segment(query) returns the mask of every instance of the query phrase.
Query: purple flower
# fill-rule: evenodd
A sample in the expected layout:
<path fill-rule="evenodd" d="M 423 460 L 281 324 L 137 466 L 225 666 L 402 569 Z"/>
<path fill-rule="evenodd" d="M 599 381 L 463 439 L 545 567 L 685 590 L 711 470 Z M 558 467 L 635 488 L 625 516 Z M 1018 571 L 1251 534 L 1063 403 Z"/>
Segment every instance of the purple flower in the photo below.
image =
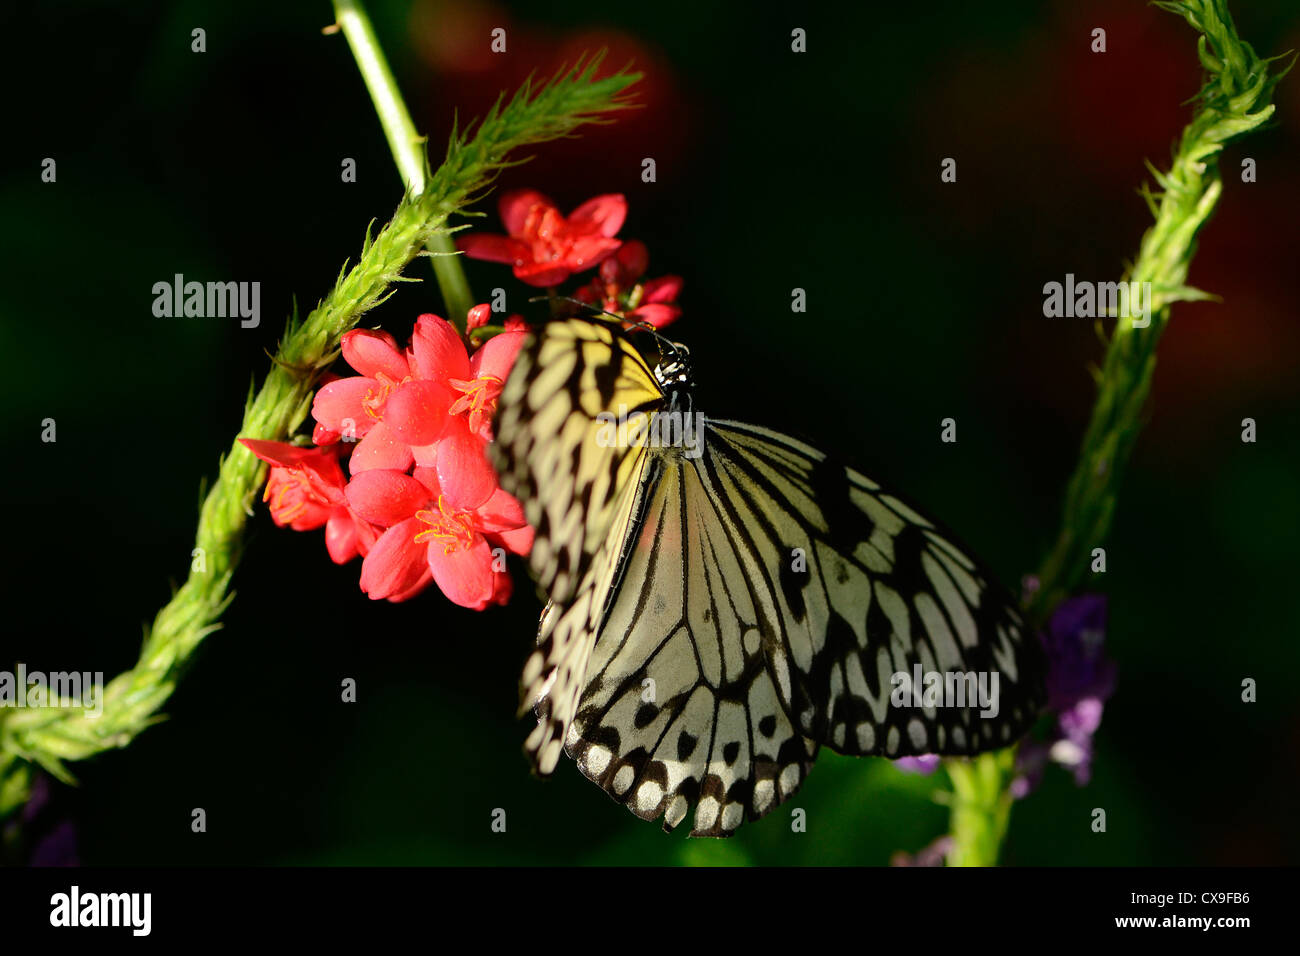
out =
<path fill-rule="evenodd" d="M 1047 708 L 1056 712 L 1057 720 L 1051 736 L 1045 741 L 1026 741 L 1017 754 L 1017 774 L 1011 785 L 1012 796 L 1019 799 L 1036 788 L 1048 763 L 1054 762 L 1070 770 L 1080 787 L 1090 781 L 1093 752 L 1093 737 L 1100 725 L 1105 701 L 1113 693 L 1116 681 L 1116 666 L 1103 652 L 1108 609 L 1103 595 L 1083 595 L 1062 602 L 1050 619 L 1046 631 L 1040 635 L 1047 657 Z"/>
<path fill-rule="evenodd" d="M 1016 774 L 1008 788 L 1013 799 L 1021 799 L 1029 795 L 1040 784 L 1046 767 L 1049 761 L 1050 747 L 1046 742 L 1028 739 L 1022 743 L 1016 754 Z"/>
<path fill-rule="evenodd" d="M 936 754 L 924 754 L 915 756 L 898 758 L 892 762 L 901 771 L 927 775 L 932 774 L 939 764 L 941 758 Z"/>
<path fill-rule="evenodd" d="M 1103 701 L 1113 693 L 1116 676 L 1115 663 L 1104 656 L 1104 643 L 1107 620 L 1106 596 L 1089 594 L 1066 600 L 1059 605 L 1049 621 L 1046 633 L 1040 635 L 1048 661 L 1047 685 L 1049 709 L 1063 713 L 1083 701 L 1092 698 Z"/>

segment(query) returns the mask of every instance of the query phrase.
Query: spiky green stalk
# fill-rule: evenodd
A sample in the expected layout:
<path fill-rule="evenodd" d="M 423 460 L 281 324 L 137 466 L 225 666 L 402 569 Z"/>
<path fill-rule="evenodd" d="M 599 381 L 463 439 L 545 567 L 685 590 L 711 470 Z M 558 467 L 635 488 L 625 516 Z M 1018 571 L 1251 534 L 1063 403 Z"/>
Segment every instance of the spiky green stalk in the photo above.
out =
<path fill-rule="evenodd" d="M 1283 57 L 1259 59 L 1250 45 L 1239 38 L 1224 0 L 1183 0 L 1155 5 L 1180 15 L 1200 34 L 1196 49 L 1207 74 L 1191 123 L 1185 128 L 1168 171 L 1151 170 L 1161 192 L 1141 191 L 1156 221 L 1142 237 L 1138 257 L 1123 279 L 1152 284 L 1151 320 L 1144 327 L 1122 318 L 1114 326 L 1101 370 L 1097 374 L 1098 393 L 1077 464 L 1067 486 L 1060 534 L 1037 575 L 1038 585 L 1027 610 L 1036 627 L 1079 582 L 1089 565 L 1092 550 L 1105 542 L 1114 516 L 1119 484 L 1139 432 L 1155 366 L 1156 347 L 1169 318 L 1171 303 L 1208 296 L 1185 285 L 1198 234 L 1210 217 L 1223 191 L 1217 156 L 1227 142 L 1261 128 L 1273 114 L 1272 93 L 1295 59 L 1278 71 L 1269 66 Z M 985 755 L 969 763 L 947 762 L 953 790 L 951 830 L 955 843 L 950 862 L 971 865 L 994 865 L 1009 820 L 1010 802 L 1005 793 L 1013 766 L 1000 755 Z"/>

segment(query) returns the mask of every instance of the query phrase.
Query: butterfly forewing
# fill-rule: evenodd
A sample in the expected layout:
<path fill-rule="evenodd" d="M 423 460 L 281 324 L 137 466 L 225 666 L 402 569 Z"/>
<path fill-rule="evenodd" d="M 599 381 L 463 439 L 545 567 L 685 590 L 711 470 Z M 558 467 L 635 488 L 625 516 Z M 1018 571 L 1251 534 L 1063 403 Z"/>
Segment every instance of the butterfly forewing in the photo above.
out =
<path fill-rule="evenodd" d="M 642 445 L 619 445 L 602 439 L 600 413 L 621 407 L 651 412 L 664 400 L 652 373 L 630 342 L 607 325 L 593 322 L 557 322 L 532 335 L 521 350 L 500 398 L 493 451 L 503 487 L 522 502 L 527 519 L 537 532 L 529 563 L 538 586 L 550 597 L 539 627 L 537 646 L 525 666 L 521 684 L 522 707 L 537 706 L 539 722 L 525 745 L 539 773 L 549 774 L 554 768 L 575 707 L 599 619 L 619 567 L 619 558 L 634 514 L 647 460 Z"/>
<path fill-rule="evenodd" d="M 643 448 L 602 441 L 599 413 L 620 409 L 654 411 L 664 399 L 651 371 L 629 341 L 608 324 L 590 322 L 550 323 L 526 342 L 500 397 L 496 433 L 499 439 L 491 446 L 503 486 L 522 502 L 529 523 L 536 531 L 536 542 L 530 554 L 530 566 L 537 584 L 552 600 L 563 601 L 573 595 L 592 556 L 603 547 L 619 507 L 627 504 L 620 496 L 639 467 Z"/>

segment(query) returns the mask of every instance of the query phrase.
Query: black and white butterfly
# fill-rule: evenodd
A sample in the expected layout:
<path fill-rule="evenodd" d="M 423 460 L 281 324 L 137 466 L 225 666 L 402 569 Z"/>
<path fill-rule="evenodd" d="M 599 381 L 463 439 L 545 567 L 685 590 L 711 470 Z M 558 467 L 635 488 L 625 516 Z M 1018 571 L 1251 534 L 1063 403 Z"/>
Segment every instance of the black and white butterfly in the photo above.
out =
<path fill-rule="evenodd" d="M 585 774 L 640 817 L 675 828 L 695 805 L 692 835 L 725 836 L 776 807 L 799 789 L 821 744 L 849 755 L 971 754 L 1012 743 L 1032 724 L 1043 700 L 1043 662 L 1037 640 L 991 575 L 933 522 L 880 486 L 803 443 L 761 427 L 697 416 L 686 349 L 655 334 L 658 359 L 653 368 L 619 324 L 591 317 L 550 321 L 529 335 L 500 397 L 493 451 L 504 488 L 519 498 L 536 535 L 530 571 L 549 599 L 522 680 L 523 708 L 534 707 L 539 722 L 525 744 L 539 774 L 551 774 L 564 748 Z M 890 702 L 900 674 L 990 674 L 997 707 L 947 706 L 907 695 L 903 707 Z M 622 435 L 611 431 L 611 419 L 632 424 Z"/>

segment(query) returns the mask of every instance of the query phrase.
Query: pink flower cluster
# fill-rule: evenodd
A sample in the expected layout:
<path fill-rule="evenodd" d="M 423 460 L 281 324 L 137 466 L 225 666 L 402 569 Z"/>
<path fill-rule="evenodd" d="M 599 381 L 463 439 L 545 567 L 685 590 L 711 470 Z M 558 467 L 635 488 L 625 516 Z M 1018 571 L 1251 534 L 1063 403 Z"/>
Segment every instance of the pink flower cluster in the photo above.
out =
<path fill-rule="evenodd" d="M 313 404 L 315 448 L 304 448 L 275 442 L 242 440 L 248 449 L 272 466 L 265 493 L 275 523 L 300 531 L 325 527 L 327 549 L 337 564 L 362 555 L 361 589 L 372 598 L 399 601 L 412 597 L 433 582 L 456 604 L 476 609 L 508 600 L 512 587 L 505 563 L 505 553 L 527 554 L 533 539 L 519 503 L 501 488 L 486 454 L 496 402 L 526 333 L 517 319 L 470 354 L 464 339 L 448 321 L 430 314 L 418 319 L 406 350 L 386 331 L 357 330 L 343 335 L 342 354 L 357 375 L 335 379 L 319 389 Z M 485 304 L 471 310 L 470 327 L 481 327 L 490 311 Z M 346 458 L 350 479 L 344 477 L 341 461 Z"/>
<path fill-rule="evenodd" d="M 502 489 L 486 453 L 498 399 L 527 332 L 521 320 L 513 316 L 480 346 L 475 345 L 491 315 L 488 305 L 470 309 L 465 335 L 437 315 L 420 315 L 405 349 L 386 331 L 356 330 L 342 336 L 342 356 L 357 374 L 328 377 L 313 400 L 313 447 L 241 438 L 247 449 L 271 466 L 264 495 L 276 525 L 303 531 L 324 528 L 329 555 L 339 565 L 361 556 L 360 588 L 373 599 L 405 601 L 435 583 L 451 601 L 476 610 L 507 601 L 513 587 L 504 561 L 508 553 L 527 555 L 534 539 L 519 502 Z M 503 194 L 499 207 L 508 235 L 469 235 L 457 243 L 468 257 L 508 263 L 523 282 L 552 289 L 578 271 L 599 267 L 598 276 L 575 291 L 576 298 L 634 323 L 662 327 L 677 318 L 681 278 L 672 276 L 641 282 L 649 262 L 645 244 L 615 238 L 628 213 L 623 195 L 595 196 L 566 217 L 540 192 L 525 190 Z"/>

